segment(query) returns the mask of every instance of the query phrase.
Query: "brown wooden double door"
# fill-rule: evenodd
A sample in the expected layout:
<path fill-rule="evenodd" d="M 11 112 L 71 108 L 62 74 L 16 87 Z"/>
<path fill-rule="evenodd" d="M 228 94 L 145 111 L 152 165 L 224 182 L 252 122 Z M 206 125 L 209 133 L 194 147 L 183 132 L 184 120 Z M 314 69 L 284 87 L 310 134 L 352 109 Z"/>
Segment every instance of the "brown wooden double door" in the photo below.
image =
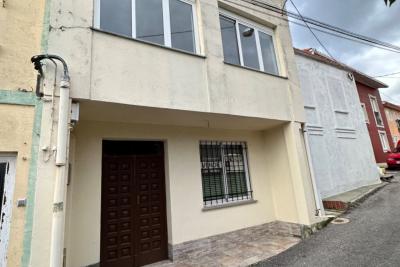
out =
<path fill-rule="evenodd" d="M 165 189 L 164 155 L 162 142 L 130 141 L 103 141 L 102 193 L 101 232 L 101 266 L 108 267 L 132 267 L 141 266 L 163 260 L 168 258 L 166 208 Z"/>

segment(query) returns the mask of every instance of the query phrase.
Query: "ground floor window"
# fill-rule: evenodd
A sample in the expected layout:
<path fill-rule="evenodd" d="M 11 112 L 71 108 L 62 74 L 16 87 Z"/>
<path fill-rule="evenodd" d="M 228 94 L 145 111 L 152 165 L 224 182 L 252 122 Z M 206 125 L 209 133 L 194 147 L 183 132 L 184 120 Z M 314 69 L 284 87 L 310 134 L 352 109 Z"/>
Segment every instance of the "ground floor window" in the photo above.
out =
<path fill-rule="evenodd" d="M 203 196 L 204 205 L 207 206 L 218 205 L 230 202 L 252 199 L 252 192 L 248 167 L 247 154 L 247 146 L 245 142 L 238 142 L 206 141 L 200 141 L 201 172 L 202 176 Z"/>

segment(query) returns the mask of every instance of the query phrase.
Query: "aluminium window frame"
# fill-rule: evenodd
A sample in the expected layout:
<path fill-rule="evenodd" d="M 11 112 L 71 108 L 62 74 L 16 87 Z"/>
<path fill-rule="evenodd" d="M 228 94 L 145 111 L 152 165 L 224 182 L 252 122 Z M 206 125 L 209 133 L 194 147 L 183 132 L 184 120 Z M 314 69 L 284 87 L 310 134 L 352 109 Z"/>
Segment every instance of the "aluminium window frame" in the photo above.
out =
<path fill-rule="evenodd" d="M 236 199 L 233 197 L 229 197 L 227 172 L 226 167 L 225 155 L 224 146 L 228 145 L 231 141 L 217 141 L 216 140 L 217 144 L 210 144 L 213 145 L 219 145 L 221 150 L 222 173 L 223 177 L 224 189 L 224 198 L 223 198 L 226 202 L 219 203 L 215 200 L 206 200 L 205 202 L 203 198 L 203 203 L 204 207 L 208 207 L 230 205 L 231 203 L 235 203 L 252 200 L 254 197 L 253 190 L 250 177 L 250 172 L 248 164 L 248 157 L 247 153 L 248 151 L 248 147 L 247 142 L 243 141 L 233 141 L 241 146 L 244 164 L 244 170 L 246 179 L 247 195 L 242 199 Z M 199 140 L 199 149 L 202 144 L 210 145 L 207 143 L 215 141 L 205 140 Z M 203 177 L 201 173 L 200 175 L 203 183 Z M 204 195 L 204 191 L 202 192 Z M 201 155 L 201 153 L 198 154 Z"/>
<path fill-rule="evenodd" d="M 385 127 L 384 124 L 383 118 L 380 110 L 378 101 L 376 97 L 372 95 L 369 95 L 370 102 L 372 111 L 376 124 L 377 127 L 383 128 Z M 374 105 L 373 101 L 377 102 L 376 103 L 376 105 L 377 111 L 382 122 L 382 125 L 378 124 L 378 122 L 376 118 L 374 107 Z"/>
<path fill-rule="evenodd" d="M 137 38 L 136 29 L 136 0 L 131 0 L 131 7 L 132 33 L 130 37 L 133 39 L 138 40 L 149 43 L 167 47 L 173 49 L 190 53 L 201 55 L 201 51 L 199 31 L 197 8 L 197 0 L 177 0 L 190 5 L 192 9 L 192 21 L 193 25 L 194 45 L 194 52 L 188 51 L 178 48 L 172 47 L 171 23 L 170 18 L 169 0 L 162 0 L 163 23 L 164 37 L 164 44 L 155 43 Z M 93 27 L 97 29 L 102 30 L 100 26 L 101 18 L 101 0 L 94 0 L 93 7 Z"/>
<path fill-rule="evenodd" d="M 378 130 L 379 137 L 383 151 L 385 152 L 389 152 L 390 150 L 390 145 L 388 140 L 386 131 L 382 130 Z M 383 137 L 384 139 L 384 140 L 382 139 Z"/>
<path fill-rule="evenodd" d="M 282 72 L 280 61 L 279 53 L 278 53 L 276 37 L 273 29 L 267 27 L 259 24 L 228 11 L 224 9 L 219 9 L 219 16 L 222 16 L 234 21 L 235 25 L 237 44 L 239 52 L 239 58 L 240 66 L 246 68 L 253 69 L 268 74 L 279 76 L 281 76 Z M 240 35 L 239 24 L 244 25 L 242 26 L 253 28 L 254 30 L 256 45 L 257 53 L 260 69 L 249 67 L 244 65 L 242 46 Z M 272 39 L 273 50 L 274 52 L 277 69 L 277 73 L 276 74 L 265 71 L 264 62 L 263 60 L 261 46 L 259 32 L 269 35 Z"/>

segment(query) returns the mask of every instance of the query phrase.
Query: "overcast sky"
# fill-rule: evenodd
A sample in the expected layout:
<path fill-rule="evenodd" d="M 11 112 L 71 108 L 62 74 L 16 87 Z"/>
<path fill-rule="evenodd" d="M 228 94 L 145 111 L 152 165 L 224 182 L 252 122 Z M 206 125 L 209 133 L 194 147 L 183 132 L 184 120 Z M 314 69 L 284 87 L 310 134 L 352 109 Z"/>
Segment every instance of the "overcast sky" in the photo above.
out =
<path fill-rule="evenodd" d="M 383 0 L 292 0 L 303 15 L 348 30 L 383 41 L 400 46 L 400 0 L 399 0 L 390 8 L 385 5 Z M 315 32 L 319 38 L 332 55 L 336 59 L 357 69 L 371 76 L 377 76 L 396 72 L 400 72 L 400 53 L 395 53 L 346 40 L 337 38 L 320 32 Z M 291 23 L 291 29 L 294 45 L 296 48 L 306 48 L 311 47 L 316 48 L 320 51 L 326 53 L 312 35 L 308 29 Z M 391 76 L 396 78 L 379 78 L 390 87 L 386 89 L 381 89 L 381 95 L 383 99 L 400 105 L 400 74 Z M 289 0 L 287 4 L 287 9 L 293 12 L 296 12 Z"/>

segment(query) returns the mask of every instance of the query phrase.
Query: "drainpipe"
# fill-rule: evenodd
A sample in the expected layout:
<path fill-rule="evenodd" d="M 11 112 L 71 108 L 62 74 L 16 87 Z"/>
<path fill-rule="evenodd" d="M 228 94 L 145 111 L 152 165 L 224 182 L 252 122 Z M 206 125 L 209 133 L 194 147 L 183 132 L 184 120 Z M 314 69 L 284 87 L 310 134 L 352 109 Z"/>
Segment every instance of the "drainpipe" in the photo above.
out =
<path fill-rule="evenodd" d="M 65 218 L 64 203 L 66 188 L 67 166 L 67 157 L 69 133 L 70 105 L 70 79 L 67 64 L 61 57 L 54 55 L 49 55 L 48 54 L 35 56 L 31 59 L 39 73 L 43 74 L 41 61 L 45 59 L 61 61 L 64 71 L 62 79 L 60 83 L 60 90 L 57 137 L 56 154 L 56 159 L 55 163 L 56 167 L 55 185 L 54 189 L 53 204 L 52 231 L 51 234 L 50 259 L 50 267 L 59 267 L 63 265 L 64 229 Z"/>
<path fill-rule="evenodd" d="M 316 183 L 314 170 L 311 155 L 311 151 L 310 149 L 307 128 L 306 124 L 302 124 L 302 128 L 305 146 L 308 165 L 310 171 L 310 175 L 312 184 L 313 190 L 314 199 L 316 207 L 316 215 L 320 217 L 325 217 L 325 212 L 322 204 L 322 200 L 319 195 Z"/>

